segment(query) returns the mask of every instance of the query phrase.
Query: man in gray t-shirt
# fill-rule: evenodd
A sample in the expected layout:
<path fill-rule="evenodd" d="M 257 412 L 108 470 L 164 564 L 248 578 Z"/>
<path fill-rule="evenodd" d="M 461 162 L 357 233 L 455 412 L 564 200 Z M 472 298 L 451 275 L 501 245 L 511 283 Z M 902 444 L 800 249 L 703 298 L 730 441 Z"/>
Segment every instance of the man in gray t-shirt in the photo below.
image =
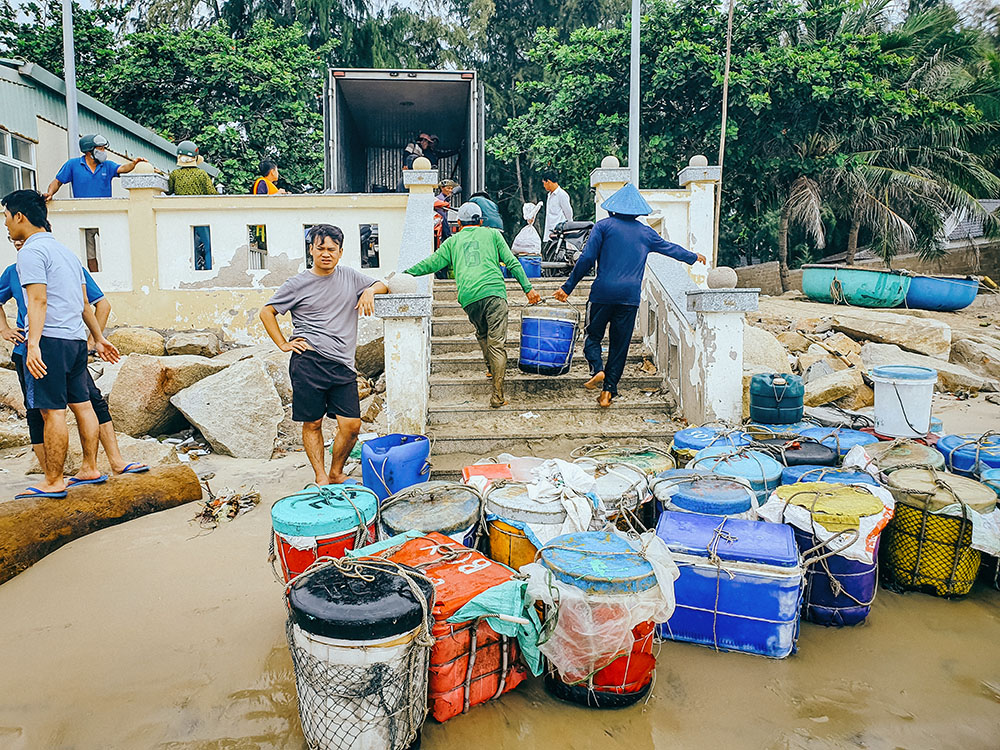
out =
<path fill-rule="evenodd" d="M 310 233 L 310 250 L 314 266 L 286 281 L 260 311 L 260 318 L 269 336 L 282 351 L 292 352 L 289 369 L 293 392 L 292 419 L 303 423 L 303 444 L 319 485 L 340 483 L 348 479 L 342 469 L 357 439 L 361 425 L 355 361 L 358 316 L 373 314 L 374 295 L 388 293 L 388 286 L 339 263 L 343 254 L 343 232 L 337 227 L 321 224 L 313 227 Z M 325 414 L 336 419 L 338 424 L 329 473 L 324 468 L 322 421 Z M 289 342 L 280 330 L 276 315 L 291 312 L 293 324 L 293 339 Z"/>

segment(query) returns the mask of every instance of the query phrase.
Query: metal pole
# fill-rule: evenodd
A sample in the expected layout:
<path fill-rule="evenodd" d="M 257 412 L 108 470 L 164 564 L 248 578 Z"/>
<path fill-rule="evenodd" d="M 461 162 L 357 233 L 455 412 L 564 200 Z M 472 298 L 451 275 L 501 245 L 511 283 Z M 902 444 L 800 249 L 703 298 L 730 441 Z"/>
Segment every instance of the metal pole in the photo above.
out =
<path fill-rule="evenodd" d="M 632 0 L 631 21 L 630 85 L 629 107 L 628 160 L 631 182 L 639 188 L 639 119 L 640 107 L 639 103 L 640 89 L 639 83 L 640 65 L 640 0 Z"/>
<path fill-rule="evenodd" d="M 78 142 L 80 135 L 78 116 L 74 42 L 73 31 L 73 19 L 72 0 L 62 0 L 63 15 L 62 20 L 64 63 L 64 77 L 66 89 L 67 131 L 68 158 L 72 158 L 78 153 Z"/>
<path fill-rule="evenodd" d="M 722 178 L 724 167 L 724 160 L 728 111 L 728 96 L 731 56 L 731 50 L 735 0 L 730 0 L 729 4 L 724 69 L 722 104 L 720 142 L 718 156 L 718 164 L 720 168 L 720 180 L 716 189 L 715 212 L 715 225 L 713 255 L 713 266 L 717 263 L 721 215 Z"/>

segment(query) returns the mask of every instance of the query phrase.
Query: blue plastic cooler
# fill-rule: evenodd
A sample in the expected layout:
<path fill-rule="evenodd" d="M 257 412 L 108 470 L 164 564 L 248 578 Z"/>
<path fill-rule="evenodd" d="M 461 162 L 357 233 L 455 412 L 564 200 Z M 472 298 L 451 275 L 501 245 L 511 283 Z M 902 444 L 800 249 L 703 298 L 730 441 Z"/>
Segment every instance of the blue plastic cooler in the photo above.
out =
<path fill-rule="evenodd" d="M 777 658 L 787 657 L 795 650 L 804 585 L 804 574 L 792 527 L 786 525 L 669 511 L 664 511 L 659 520 L 656 533 L 667 545 L 680 569 L 680 577 L 675 583 L 676 609 L 669 621 L 658 626 L 662 637 L 709 646 L 725 651 L 739 651 Z"/>

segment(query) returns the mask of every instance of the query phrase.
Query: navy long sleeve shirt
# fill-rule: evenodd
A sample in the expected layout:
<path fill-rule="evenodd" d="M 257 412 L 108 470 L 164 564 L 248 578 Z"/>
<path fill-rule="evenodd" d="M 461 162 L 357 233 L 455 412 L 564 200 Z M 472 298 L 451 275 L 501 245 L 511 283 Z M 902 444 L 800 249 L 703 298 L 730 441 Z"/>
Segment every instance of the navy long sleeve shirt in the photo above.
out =
<path fill-rule="evenodd" d="M 668 256 L 690 265 L 696 262 L 697 254 L 665 240 L 649 226 L 631 218 L 624 219 L 613 215 L 596 222 L 583 252 L 562 289 L 565 293 L 570 294 L 583 277 L 597 264 L 597 276 L 591 287 L 590 302 L 639 306 L 647 255 L 652 252 Z"/>

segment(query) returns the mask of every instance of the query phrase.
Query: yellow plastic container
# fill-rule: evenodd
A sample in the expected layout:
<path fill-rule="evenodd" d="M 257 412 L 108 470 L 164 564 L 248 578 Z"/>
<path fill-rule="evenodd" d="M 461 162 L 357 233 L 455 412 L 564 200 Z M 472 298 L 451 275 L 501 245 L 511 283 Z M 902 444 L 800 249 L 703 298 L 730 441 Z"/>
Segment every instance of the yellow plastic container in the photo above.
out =
<path fill-rule="evenodd" d="M 488 556 L 495 561 L 517 570 L 524 565 L 533 562 L 537 553 L 537 549 L 531 542 L 523 531 L 501 520 L 492 520 L 487 523 L 490 555 Z"/>

